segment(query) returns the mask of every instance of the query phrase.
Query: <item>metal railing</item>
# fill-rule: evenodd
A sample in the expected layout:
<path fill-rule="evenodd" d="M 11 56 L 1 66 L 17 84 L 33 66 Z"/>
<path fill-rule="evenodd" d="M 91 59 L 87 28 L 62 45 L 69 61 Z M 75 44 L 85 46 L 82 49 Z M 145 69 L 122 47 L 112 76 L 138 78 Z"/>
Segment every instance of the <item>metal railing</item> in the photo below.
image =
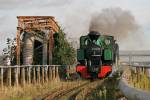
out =
<path fill-rule="evenodd" d="M 121 52 L 120 54 L 121 64 L 121 66 L 127 65 L 125 66 L 139 67 L 150 67 L 150 53 L 149 53 L 145 51 L 146 52 L 142 51 L 144 52 L 123 52 L 125 53 Z"/>

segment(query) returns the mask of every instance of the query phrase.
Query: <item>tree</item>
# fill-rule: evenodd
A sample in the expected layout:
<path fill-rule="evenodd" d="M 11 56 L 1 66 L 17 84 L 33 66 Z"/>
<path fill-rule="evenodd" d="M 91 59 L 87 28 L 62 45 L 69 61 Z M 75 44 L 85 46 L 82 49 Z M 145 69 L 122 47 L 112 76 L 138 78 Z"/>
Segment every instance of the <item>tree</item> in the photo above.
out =
<path fill-rule="evenodd" d="M 76 54 L 75 50 L 71 45 L 71 43 L 70 45 L 66 38 L 66 36 L 62 29 L 60 29 L 59 32 L 54 34 L 54 42 L 53 57 L 53 64 L 62 64 L 60 65 L 67 64 L 72 64 L 74 63 L 76 58 Z"/>
<path fill-rule="evenodd" d="M 3 54 L 6 56 L 4 57 L 9 57 L 12 65 L 14 65 L 16 62 L 16 38 L 12 39 L 11 38 L 7 38 L 7 44 L 6 42 L 7 46 L 7 47 L 3 49 Z"/>

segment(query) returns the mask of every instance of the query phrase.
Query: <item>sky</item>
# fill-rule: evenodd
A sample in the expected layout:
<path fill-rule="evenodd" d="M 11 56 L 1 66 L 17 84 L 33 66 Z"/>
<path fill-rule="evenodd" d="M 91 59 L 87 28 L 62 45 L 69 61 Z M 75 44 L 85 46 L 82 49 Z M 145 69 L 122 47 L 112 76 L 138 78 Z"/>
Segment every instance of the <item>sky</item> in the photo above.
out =
<path fill-rule="evenodd" d="M 68 38 L 73 38 L 77 40 L 80 36 L 88 33 L 89 26 L 91 15 L 92 17 L 94 13 L 100 13 L 102 9 L 109 8 L 114 8 L 118 7 L 124 10 L 128 11 L 134 16 L 137 23 L 140 27 L 137 31 L 136 34 L 130 34 L 122 43 L 118 42 L 120 46 L 120 49 L 125 50 L 150 50 L 150 11 L 150 0 L 0 0 L 0 49 L 0 53 L 5 46 L 7 37 L 11 38 L 15 37 L 16 34 L 17 20 L 16 16 L 39 16 L 37 15 L 46 16 L 54 16 L 59 25 L 63 28 L 66 33 Z"/>

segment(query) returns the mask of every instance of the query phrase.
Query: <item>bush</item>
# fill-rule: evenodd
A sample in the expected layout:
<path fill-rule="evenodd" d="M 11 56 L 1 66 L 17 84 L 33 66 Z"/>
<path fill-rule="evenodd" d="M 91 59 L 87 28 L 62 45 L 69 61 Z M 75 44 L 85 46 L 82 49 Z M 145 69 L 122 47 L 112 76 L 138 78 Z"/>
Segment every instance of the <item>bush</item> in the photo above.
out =
<path fill-rule="evenodd" d="M 54 42 L 53 57 L 53 64 L 62 64 L 60 65 L 69 64 L 73 64 L 75 61 L 76 55 L 75 50 L 69 43 L 66 38 L 66 36 L 62 29 L 60 29 L 59 32 L 54 34 Z"/>

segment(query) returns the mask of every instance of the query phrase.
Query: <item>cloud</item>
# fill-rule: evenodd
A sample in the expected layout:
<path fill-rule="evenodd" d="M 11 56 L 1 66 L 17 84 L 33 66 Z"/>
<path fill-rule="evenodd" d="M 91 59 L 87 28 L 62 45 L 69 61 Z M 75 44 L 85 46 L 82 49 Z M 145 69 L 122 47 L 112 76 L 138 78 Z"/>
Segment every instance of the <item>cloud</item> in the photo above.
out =
<path fill-rule="evenodd" d="M 29 9 L 27 8 L 31 9 L 29 8 L 33 9 L 31 8 L 36 8 L 51 7 L 56 7 L 68 5 L 70 3 L 74 1 L 68 0 L 43 0 L 45 1 L 41 0 L 0 0 L 0 10 L 7 10 L 14 9 L 25 8 Z"/>
<path fill-rule="evenodd" d="M 4 10 L 16 8 L 20 5 L 25 4 L 25 0 L 0 0 L 0 10 Z"/>

